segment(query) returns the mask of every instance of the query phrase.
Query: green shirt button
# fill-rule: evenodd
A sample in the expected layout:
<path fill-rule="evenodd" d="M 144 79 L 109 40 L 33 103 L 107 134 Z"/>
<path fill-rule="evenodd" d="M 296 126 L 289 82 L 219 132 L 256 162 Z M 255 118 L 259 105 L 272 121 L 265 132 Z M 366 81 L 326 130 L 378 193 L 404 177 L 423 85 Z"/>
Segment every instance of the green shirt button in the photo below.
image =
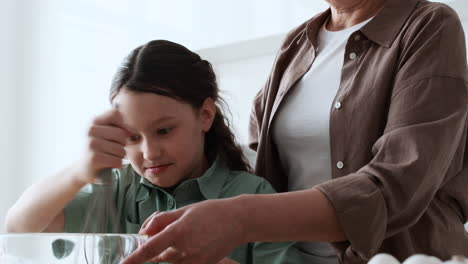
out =
<path fill-rule="evenodd" d="M 168 207 L 171 208 L 174 206 L 174 202 L 171 198 L 168 202 Z"/>

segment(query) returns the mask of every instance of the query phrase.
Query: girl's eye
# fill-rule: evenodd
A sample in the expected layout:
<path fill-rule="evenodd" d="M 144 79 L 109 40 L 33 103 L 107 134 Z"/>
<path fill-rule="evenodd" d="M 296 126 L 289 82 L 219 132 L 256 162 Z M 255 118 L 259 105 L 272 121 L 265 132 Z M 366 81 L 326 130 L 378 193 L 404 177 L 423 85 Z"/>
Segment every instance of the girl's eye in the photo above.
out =
<path fill-rule="evenodd" d="M 157 134 L 161 135 L 165 135 L 171 132 L 172 128 L 161 128 L 163 129 L 158 129 L 157 132 Z"/>
<path fill-rule="evenodd" d="M 130 142 L 134 142 L 138 141 L 141 137 L 138 135 L 132 135 L 134 136 L 130 136 L 129 139 Z"/>

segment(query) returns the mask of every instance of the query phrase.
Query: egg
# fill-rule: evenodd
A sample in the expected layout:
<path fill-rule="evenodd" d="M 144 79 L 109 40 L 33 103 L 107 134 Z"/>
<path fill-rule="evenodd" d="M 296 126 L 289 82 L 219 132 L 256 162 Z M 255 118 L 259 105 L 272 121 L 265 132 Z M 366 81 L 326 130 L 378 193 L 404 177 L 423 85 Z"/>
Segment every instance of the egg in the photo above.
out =
<path fill-rule="evenodd" d="M 442 264 L 442 261 L 439 259 L 435 257 L 429 256 L 422 254 L 418 254 L 411 256 L 404 261 L 403 264 Z"/>
<path fill-rule="evenodd" d="M 452 259 L 444 262 L 442 263 L 446 264 L 468 264 L 468 259 L 465 259 L 464 256 L 455 255 L 457 256 L 453 256 Z"/>
<path fill-rule="evenodd" d="M 381 253 L 376 255 L 367 263 L 370 264 L 401 264 L 396 258 L 391 255 L 385 253 Z"/>
<path fill-rule="evenodd" d="M 439 258 L 432 256 L 430 256 L 428 260 L 428 264 L 441 264 L 443 263 L 442 260 L 439 259 Z"/>

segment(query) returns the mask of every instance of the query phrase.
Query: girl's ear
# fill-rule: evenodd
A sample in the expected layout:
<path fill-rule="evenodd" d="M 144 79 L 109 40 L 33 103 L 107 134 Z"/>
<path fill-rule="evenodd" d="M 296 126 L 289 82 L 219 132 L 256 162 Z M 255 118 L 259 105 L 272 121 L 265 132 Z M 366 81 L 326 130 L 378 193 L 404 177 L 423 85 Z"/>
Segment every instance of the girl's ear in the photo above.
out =
<path fill-rule="evenodd" d="M 209 131 L 213 123 L 217 110 L 217 109 L 216 105 L 211 97 L 207 97 L 204 101 L 199 113 L 203 132 L 205 132 L 205 133 Z"/>

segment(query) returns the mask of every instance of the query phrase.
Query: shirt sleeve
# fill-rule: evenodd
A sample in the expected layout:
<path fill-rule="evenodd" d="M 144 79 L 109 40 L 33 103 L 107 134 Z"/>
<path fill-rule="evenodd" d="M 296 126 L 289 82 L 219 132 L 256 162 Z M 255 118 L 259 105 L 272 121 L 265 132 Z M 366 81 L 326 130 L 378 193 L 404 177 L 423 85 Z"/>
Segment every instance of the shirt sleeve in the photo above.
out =
<path fill-rule="evenodd" d="M 304 260 L 294 242 L 254 242 L 252 248 L 253 264 L 303 264 Z"/>
<path fill-rule="evenodd" d="M 68 204 L 64 209 L 65 221 L 65 232 L 70 233 L 79 233 L 83 232 L 84 228 L 84 224 L 85 220 L 84 219 L 87 214 L 91 202 L 91 198 L 93 194 L 93 187 L 89 184 L 82 188 Z"/>
<path fill-rule="evenodd" d="M 327 196 L 335 210 L 339 221 L 353 250 L 367 258 L 377 253 L 384 239 L 410 227 L 419 220 L 443 184 L 458 174 L 463 165 L 463 155 L 467 125 L 468 87 L 466 79 L 466 58 L 463 32 L 458 18 L 447 7 L 437 11 L 418 32 L 416 36 L 409 36 L 407 45 L 402 48 L 402 57 L 401 68 L 396 76 L 387 118 L 387 124 L 382 136 L 374 144 L 372 150 L 373 157 L 370 162 L 355 173 L 322 184 L 317 187 Z M 418 72 L 424 70 L 425 76 Z"/>

